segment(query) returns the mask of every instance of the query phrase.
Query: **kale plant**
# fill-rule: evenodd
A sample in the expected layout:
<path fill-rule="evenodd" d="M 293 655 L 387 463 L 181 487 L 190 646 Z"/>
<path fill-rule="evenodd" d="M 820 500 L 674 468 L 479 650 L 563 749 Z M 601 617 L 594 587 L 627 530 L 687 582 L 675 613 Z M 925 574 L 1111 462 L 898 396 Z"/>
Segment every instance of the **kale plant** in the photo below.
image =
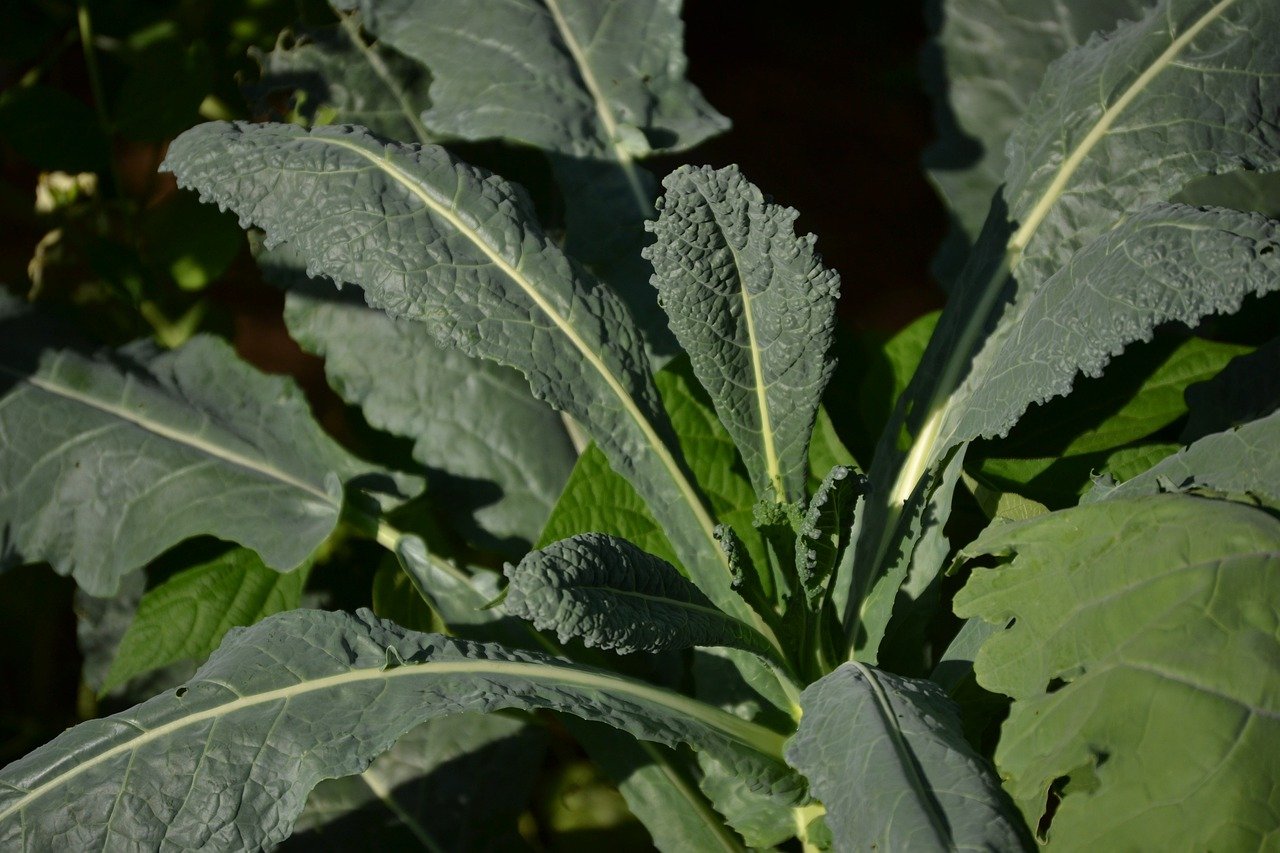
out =
<path fill-rule="evenodd" d="M 124 712 L 80 724 L 2 771 L 0 839 L 14 849 L 254 849 L 311 837 L 385 806 L 376 826 L 432 850 L 510 844 L 548 720 L 556 719 L 611 779 L 662 850 L 800 846 L 806 849 L 1250 849 L 1274 844 L 1280 832 L 1280 681 L 1280 424 L 1273 291 L 1280 289 L 1280 6 L 1272 0 L 1203 0 L 1062 4 L 1025 0 L 947 0 L 933 53 L 942 135 L 927 164 L 954 211 L 955 230 L 937 267 L 951 287 L 946 310 L 905 330 L 882 353 L 900 393 L 871 458 L 854 461 L 828 411 L 854 392 L 832 384 L 839 282 L 794 220 L 736 168 L 678 167 L 657 189 L 641 160 L 690 147 L 728 126 L 686 79 L 675 0 L 333 0 L 339 24 L 282 39 L 251 90 L 265 105 L 286 98 L 289 123 L 204 123 L 175 140 L 162 168 L 260 233 L 259 263 L 287 292 L 286 323 L 302 346 L 324 356 L 330 382 L 377 429 L 411 439 L 398 464 L 362 460 L 323 433 L 290 382 L 256 373 L 215 337 L 199 336 L 171 352 L 144 344 L 93 352 L 19 301 L 0 301 L 0 351 L 10 388 L 0 404 L 0 502 L 6 558 L 48 562 L 92 597 L 133 592 L 137 610 L 99 684 L 108 690 L 150 673 L 162 692 Z M 308 568 L 350 535 L 377 540 L 395 559 L 375 579 L 374 610 L 300 609 Z M 563 229 L 547 230 L 522 186 L 460 159 L 468 141 L 495 140 L 542 152 L 563 198 Z M 195 535 L 236 543 L 142 592 L 144 566 Z M 483 801 L 491 817 L 446 817 L 430 805 L 449 784 Z M 161 669 L 217 650 L 194 673 Z"/>

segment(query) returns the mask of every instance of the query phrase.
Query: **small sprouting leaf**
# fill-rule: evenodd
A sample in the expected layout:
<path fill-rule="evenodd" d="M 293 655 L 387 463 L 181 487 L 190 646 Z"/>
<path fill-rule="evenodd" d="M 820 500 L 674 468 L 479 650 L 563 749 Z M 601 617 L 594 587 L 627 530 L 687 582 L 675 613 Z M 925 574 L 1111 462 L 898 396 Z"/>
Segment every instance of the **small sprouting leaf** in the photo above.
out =
<path fill-rule="evenodd" d="M 680 345 L 689 353 L 695 374 L 711 396 L 721 420 L 739 448 L 759 498 L 785 502 L 804 500 L 808 449 L 820 400 L 835 364 L 827 355 L 834 331 L 839 275 L 821 266 L 813 235 L 794 236 L 795 210 L 771 203 L 733 166 L 722 169 L 684 167 L 666 176 L 658 220 L 647 225 L 657 241 L 645 251 L 654 266 L 653 281 Z"/>
<path fill-rule="evenodd" d="M 863 491 L 865 479 L 850 467 L 838 466 L 831 470 L 811 499 L 797 536 L 796 549 L 796 567 L 808 603 L 811 608 L 822 594 L 828 579 L 838 565 L 849 542 L 852 528 L 854 508 Z"/>
<path fill-rule="evenodd" d="M 717 610 L 709 599 L 667 562 L 646 553 L 625 540 L 596 533 L 587 533 L 557 542 L 524 556 L 518 565 L 506 567 L 509 584 L 504 606 L 508 612 L 533 622 L 540 630 L 555 630 L 562 643 L 576 637 L 586 644 L 626 654 L 639 651 L 654 652 L 702 646 L 731 646 L 767 653 L 769 644 L 747 626 Z"/>
<path fill-rule="evenodd" d="M 966 742 L 956 707 L 941 689 L 931 681 L 909 679 L 850 661 L 805 689 L 800 698 L 805 713 L 786 753 L 788 761 L 808 778 L 812 792 L 826 807 L 826 820 L 839 850 L 953 850 L 957 849 L 1030 850 L 1035 845 L 990 764 Z"/>

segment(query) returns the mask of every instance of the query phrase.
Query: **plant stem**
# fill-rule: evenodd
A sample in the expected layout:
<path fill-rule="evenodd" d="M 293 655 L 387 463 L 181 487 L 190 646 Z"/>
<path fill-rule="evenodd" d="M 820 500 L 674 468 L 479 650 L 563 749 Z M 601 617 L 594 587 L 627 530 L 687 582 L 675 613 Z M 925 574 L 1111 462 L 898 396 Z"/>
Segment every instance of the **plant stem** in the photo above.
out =
<path fill-rule="evenodd" d="M 96 114 L 105 139 L 109 142 L 111 134 L 111 125 L 106 109 L 106 103 L 99 65 L 93 43 L 93 28 L 87 0 L 77 0 L 77 24 Z M 110 150 L 107 153 L 108 173 L 114 193 L 118 196 L 122 187 Z"/>

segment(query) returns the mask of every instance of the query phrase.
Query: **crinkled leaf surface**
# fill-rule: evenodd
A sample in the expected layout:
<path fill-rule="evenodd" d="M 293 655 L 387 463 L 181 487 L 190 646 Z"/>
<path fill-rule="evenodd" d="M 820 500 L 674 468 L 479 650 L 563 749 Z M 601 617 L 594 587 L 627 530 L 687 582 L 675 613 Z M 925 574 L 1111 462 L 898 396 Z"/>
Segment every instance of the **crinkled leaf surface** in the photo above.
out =
<path fill-rule="evenodd" d="M 808 777 L 813 794 L 826 805 L 826 821 L 840 850 L 1012 850 L 1033 848 L 1030 837 L 991 766 L 966 742 L 957 709 L 941 688 L 929 681 L 909 679 L 850 661 L 805 689 L 801 696 L 804 718 L 787 748 L 787 760 Z"/>
<path fill-rule="evenodd" d="M 1011 627 L 988 638 L 974 662 L 979 684 L 1015 699 L 996 752 L 997 765 L 1029 823 L 1038 823 L 1055 779 L 1070 777 L 1049 829 L 1049 842 L 1069 848 L 1255 849 L 1273 844 L 1280 821 L 1280 787 L 1273 749 L 1280 735 L 1280 698 L 1274 673 L 1280 654 L 1280 521 L 1266 512 L 1229 502 L 1173 494 L 1098 503 L 991 528 L 963 552 L 964 557 L 991 554 L 1007 559 L 998 569 L 976 569 L 956 600 L 956 613 Z"/>
<path fill-rule="evenodd" d="M 634 314 L 649 343 L 668 355 L 674 348 L 648 279 L 651 270 L 638 255 L 645 242 L 642 222 L 652 215 L 656 189 L 652 176 L 633 162 L 651 152 L 686 149 L 727 128 L 729 124 L 684 77 L 686 63 L 679 0 L 480 0 L 461 5 L 447 0 L 360 0 L 365 26 L 384 44 L 424 64 L 432 72 L 431 103 L 421 116 L 430 132 L 469 140 L 502 139 L 529 144 L 548 152 L 565 201 L 568 251 L 611 283 Z"/>
<path fill-rule="evenodd" d="M 301 564 L 334 529 L 343 504 L 342 482 L 394 489 L 389 478 L 345 452 L 313 422 L 304 396 L 290 380 L 263 375 L 237 359 L 228 344 L 210 337 L 196 337 L 176 351 L 159 353 L 141 348 L 89 355 L 72 348 L 56 348 L 59 333 L 7 300 L 0 302 L 0 375 L 8 392 L 0 401 L 0 516 L 8 532 L 5 545 L 27 561 L 46 560 L 93 595 L 113 595 L 121 577 L 188 537 L 208 533 L 255 549 L 269 567 L 285 572 Z"/>
<path fill-rule="evenodd" d="M 136 676 L 185 660 L 201 662 L 216 648 L 231 627 L 251 625 L 268 615 L 298 608 L 308 572 L 306 566 L 284 574 L 267 568 L 252 550 L 236 547 L 212 560 L 184 569 L 144 594 L 112 660 L 101 689 L 104 693 Z"/>
<path fill-rule="evenodd" d="M 530 396 L 527 382 L 514 370 L 438 346 L 426 325 L 409 320 L 397 320 L 357 302 L 320 281 L 293 286 L 286 299 L 285 320 L 291 335 L 306 349 L 324 357 L 328 381 L 343 398 L 360 406 L 371 425 L 414 440 L 413 457 L 427 467 L 433 505 L 483 544 L 519 553 L 537 538 L 578 456 L 560 418 L 549 407 Z"/>
<path fill-rule="evenodd" d="M 953 397 L 938 448 L 976 437 L 1004 434 L 1031 404 L 1069 393 L 1078 372 L 1097 377 L 1108 362 L 1130 342 L 1149 338 L 1155 326 L 1176 320 L 1192 324 L 1208 314 L 1234 312 L 1249 294 L 1263 294 L 1280 287 L 1280 233 L 1275 222 L 1256 214 L 1158 204 L 1128 218 L 1069 258 L 1065 265 L 1032 292 L 1024 291 L 974 362 L 970 373 Z M 1019 269 L 1030 269 L 1030 260 Z"/>
<path fill-rule="evenodd" d="M 855 507 L 865 485 L 865 480 L 850 467 L 838 466 L 831 469 L 810 501 L 797 536 L 796 551 L 796 568 L 808 603 L 811 607 L 824 591 L 827 581 L 839 563 L 850 538 Z"/>
<path fill-rule="evenodd" d="M 614 781 L 633 813 L 646 825 L 660 850 L 675 852 L 692 843 L 699 849 L 739 849 L 736 841 L 692 783 L 677 752 L 650 742 L 638 740 L 605 724 L 591 724 L 577 718 L 561 716 L 561 720 L 592 757 Z M 406 535 L 397 546 L 397 556 L 418 589 L 453 632 L 499 637 L 506 644 L 517 644 L 529 640 L 529 625 L 505 614 L 502 608 L 487 608 L 498 592 L 487 584 L 488 574 L 470 575 L 430 554 L 420 538 Z M 600 458 L 603 469 L 616 478 Z"/>
<path fill-rule="evenodd" d="M 540 766 L 546 738 L 539 728 L 508 716 L 467 713 L 431 720 L 409 731 L 390 749 L 359 774 L 320 782 L 309 796 L 291 838 L 281 849 L 346 851 L 367 846 L 374 837 L 380 849 L 473 850 L 525 849 L 516 822 L 526 806 Z"/>
<path fill-rule="evenodd" d="M 229 633 L 221 648 L 188 683 L 121 714 L 81 724 L 0 772 L 0 838 L 6 847 L 31 849 L 56 843 L 74 848 L 109 848 L 124 842 L 146 847 L 174 846 L 258 847 L 286 838 L 312 787 L 321 779 L 356 774 L 410 729 L 431 718 L 467 711 L 545 708 L 607 722 L 638 737 L 668 744 L 691 743 L 724 759 L 748 786 L 798 797 L 802 783 L 781 764 L 782 735 L 680 695 L 627 678 L 540 655 L 408 631 L 368 615 L 296 610 Z"/>
<path fill-rule="evenodd" d="M 715 609 L 710 600 L 666 561 L 647 553 L 623 539 L 596 533 L 586 533 L 559 541 L 526 555 L 518 565 L 507 567 L 508 584 L 504 607 L 511 613 L 533 622 L 538 629 L 555 631 L 563 643 L 574 637 L 589 645 L 625 654 L 639 651 L 654 652 L 702 646 L 733 646 L 767 653 L 768 644 L 749 627 Z"/>
<path fill-rule="evenodd" d="M 808 447 L 822 393 L 835 366 L 828 353 L 834 331 L 839 275 L 823 267 L 814 249 L 814 235 L 795 236 L 796 211 L 772 203 L 733 166 L 722 169 L 683 167 L 664 178 L 659 218 L 647 226 L 657 239 L 645 252 L 654 267 L 653 281 L 677 339 L 690 357 L 695 375 L 708 391 L 719 415 L 738 447 L 759 497 L 786 501 L 804 500 Z"/>
<path fill-rule="evenodd" d="M 528 376 L 535 395 L 568 412 L 588 429 L 614 466 L 634 484 L 659 519 L 691 577 L 723 610 L 748 620 L 758 619 L 729 587 L 730 575 L 713 538 L 714 524 L 685 468 L 653 385 L 641 339 L 621 302 L 551 244 L 538 225 L 525 195 L 513 185 L 461 163 L 439 147 L 384 144 L 360 129 L 212 123 L 189 130 L 172 143 L 165 163 L 184 186 L 199 188 L 203 199 L 230 206 L 247 222 L 264 227 L 270 243 L 287 242 L 308 261 L 308 271 L 362 286 L 370 303 L 394 315 L 426 322 L 438 341 L 519 369 Z"/>

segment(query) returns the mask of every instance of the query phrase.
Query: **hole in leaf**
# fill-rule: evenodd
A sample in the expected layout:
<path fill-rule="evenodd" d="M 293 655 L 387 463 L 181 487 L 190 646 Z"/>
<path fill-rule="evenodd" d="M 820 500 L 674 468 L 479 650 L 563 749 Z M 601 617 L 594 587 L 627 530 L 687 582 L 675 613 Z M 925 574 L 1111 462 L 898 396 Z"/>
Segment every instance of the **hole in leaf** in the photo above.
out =
<path fill-rule="evenodd" d="M 175 690 L 175 694 L 177 698 L 183 698 L 188 691 L 188 687 L 184 685 L 180 687 Z"/>

